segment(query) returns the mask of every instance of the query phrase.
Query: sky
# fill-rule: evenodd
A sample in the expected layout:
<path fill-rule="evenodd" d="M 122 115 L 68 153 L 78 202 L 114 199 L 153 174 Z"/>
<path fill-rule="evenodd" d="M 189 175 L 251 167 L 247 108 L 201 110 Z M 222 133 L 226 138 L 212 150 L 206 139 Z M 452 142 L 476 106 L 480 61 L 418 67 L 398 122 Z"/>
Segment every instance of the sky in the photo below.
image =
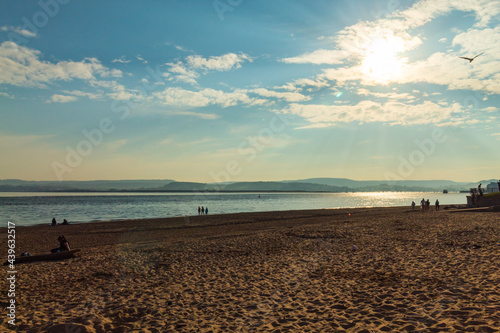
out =
<path fill-rule="evenodd" d="M 378 1 L 218 0 L 109 1 L 43 0 L 39 1 L 0 1 L 0 179 L 48 180 L 159 179 L 200 182 L 293 180 L 317 177 L 349 178 L 359 180 L 423 180 L 442 179 L 465 181 L 499 178 L 500 152 L 500 0 L 436 0 L 428 1 L 382 0 Z"/>

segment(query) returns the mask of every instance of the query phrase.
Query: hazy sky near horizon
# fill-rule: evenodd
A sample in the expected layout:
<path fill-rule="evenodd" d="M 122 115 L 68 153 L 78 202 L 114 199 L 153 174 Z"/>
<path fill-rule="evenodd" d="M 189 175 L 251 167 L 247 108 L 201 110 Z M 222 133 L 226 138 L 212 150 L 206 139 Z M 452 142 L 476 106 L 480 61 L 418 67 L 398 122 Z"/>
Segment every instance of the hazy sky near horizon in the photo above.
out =
<path fill-rule="evenodd" d="M 0 1 L 0 147 L 2 154 L 0 179 L 15 178 L 29 180 L 160 179 L 207 182 L 299 179 L 315 177 L 339 177 L 355 179 L 447 179 L 466 182 L 499 177 L 500 153 L 500 0 L 366 1 L 260 1 L 238 0 L 192 1 L 103 1 L 43 0 L 39 1 Z M 480 54 L 473 62 L 458 57 L 470 57 Z"/>

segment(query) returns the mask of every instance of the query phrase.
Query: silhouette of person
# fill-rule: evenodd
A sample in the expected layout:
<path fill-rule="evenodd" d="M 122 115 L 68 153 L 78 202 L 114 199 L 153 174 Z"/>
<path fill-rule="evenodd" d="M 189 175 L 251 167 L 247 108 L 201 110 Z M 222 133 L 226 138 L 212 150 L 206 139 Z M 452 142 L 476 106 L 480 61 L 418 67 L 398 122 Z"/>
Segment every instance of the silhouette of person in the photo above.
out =
<path fill-rule="evenodd" d="M 483 196 L 483 193 L 481 188 L 482 184 L 480 183 L 478 187 L 479 195 L 479 196 Z"/>
<path fill-rule="evenodd" d="M 52 253 L 64 251 L 70 251 L 70 245 L 69 243 L 63 235 L 62 235 L 58 237 L 59 244 L 60 244 L 59 248 L 52 249 L 51 252 Z"/>
<path fill-rule="evenodd" d="M 414 201 L 413 200 L 411 204 L 412 210 L 415 210 L 415 205 L 416 205 Z"/>
<path fill-rule="evenodd" d="M 51 225 L 53 226 L 57 225 L 56 219 L 54 218 L 53 217 Z"/>
<path fill-rule="evenodd" d="M 208 207 L 205 207 L 205 215 L 208 215 Z"/>
<path fill-rule="evenodd" d="M 438 210 L 440 209 L 440 204 L 438 199 L 436 199 L 435 205 L 435 209 Z"/>
<path fill-rule="evenodd" d="M 204 208 L 205 207 L 201 206 L 201 215 L 205 214 L 204 213 Z"/>
<path fill-rule="evenodd" d="M 201 211 L 201 209 L 199 205 L 198 207 L 198 215 L 200 215 Z"/>

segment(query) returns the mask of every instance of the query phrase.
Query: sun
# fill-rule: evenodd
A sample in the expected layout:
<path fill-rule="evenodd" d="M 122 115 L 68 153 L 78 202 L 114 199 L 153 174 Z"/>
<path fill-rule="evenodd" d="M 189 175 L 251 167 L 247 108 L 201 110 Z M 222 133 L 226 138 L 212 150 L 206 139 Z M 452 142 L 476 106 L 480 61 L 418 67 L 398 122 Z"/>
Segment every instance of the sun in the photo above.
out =
<path fill-rule="evenodd" d="M 366 46 L 361 67 L 361 71 L 365 76 L 368 81 L 373 81 L 378 83 L 385 84 L 398 77 L 400 74 L 406 60 L 405 58 L 399 58 L 397 53 L 404 51 L 404 43 L 403 39 L 389 35 L 384 37 L 379 37 L 373 40 Z"/>

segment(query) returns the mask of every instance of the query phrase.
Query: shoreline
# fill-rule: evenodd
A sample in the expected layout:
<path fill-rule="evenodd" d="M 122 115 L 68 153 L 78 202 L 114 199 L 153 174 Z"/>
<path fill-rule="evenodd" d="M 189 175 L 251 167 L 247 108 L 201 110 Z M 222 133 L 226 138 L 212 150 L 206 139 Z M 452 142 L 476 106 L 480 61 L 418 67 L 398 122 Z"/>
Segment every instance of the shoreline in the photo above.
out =
<path fill-rule="evenodd" d="M 66 226 L 29 226 L 16 229 L 16 252 L 44 253 L 57 245 L 57 235 L 64 234 L 74 249 L 82 249 L 73 259 L 50 262 L 36 262 L 17 265 L 17 329 L 27 332 L 58 332 L 64 327 L 83 332 L 119 332 L 138 331 L 161 332 L 273 332 L 286 331 L 385 332 L 389 331 L 462 332 L 497 332 L 500 325 L 500 300 L 498 264 L 500 260 L 500 225 L 497 212 L 466 212 L 450 215 L 451 210 L 412 211 L 409 207 L 306 210 L 231 214 L 73 224 Z M 7 281 L 2 279 L 0 288 L 7 289 Z M 0 242 L 0 246 L 6 248 L 6 236 Z M 5 315 L 1 326 L 9 328 Z"/>

